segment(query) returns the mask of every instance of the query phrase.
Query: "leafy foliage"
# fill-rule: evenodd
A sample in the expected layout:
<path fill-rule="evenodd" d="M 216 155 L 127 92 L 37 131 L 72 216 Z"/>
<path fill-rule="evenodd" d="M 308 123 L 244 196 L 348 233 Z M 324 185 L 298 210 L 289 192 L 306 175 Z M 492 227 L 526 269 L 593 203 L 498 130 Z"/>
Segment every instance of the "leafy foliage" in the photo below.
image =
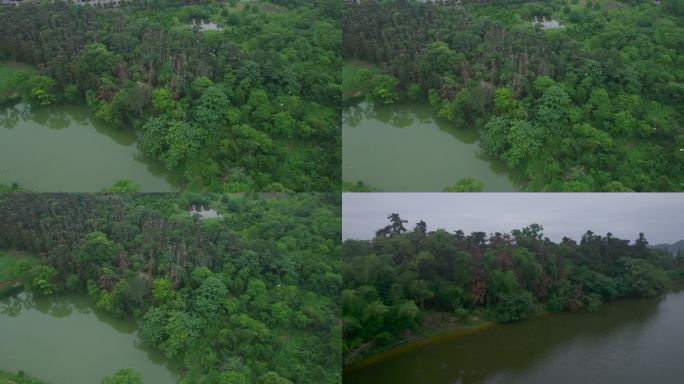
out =
<path fill-rule="evenodd" d="M 16 374 L 15 374 L 0 370 L 0 383 L 5 384 L 47 384 L 46 382 L 33 378 L 26 376 L 24 372 L 20 371 Z"/>
<path fill-rule="evenodd" d="M 13 248 L 39 255 L 39 263 L 20 258 L 8 267 L 12 277 L 21 280 L 26 288 L 39 294 L 49 294 L 65 290 L 86 290 L 97 306 L 116 316 L 136 316 L 141 322 L 140 335 L 145 342 L 182 364 L 182 383 L 262 382 L 267 383 L 336 383 L 340 381 L 341 328 L 337 321 L 340 284 L 340 197 L 326 194 L 217 195 L 73 194 L 19 194 L 0 194 L 0 249 Z M 202 219 L 189 211 L 199 206 L 213 208 L 223 215 L 218 218 Z M 122 372 L 106 380 L 112 383 L 135 381 L 135 373 Z"/>
<path fill-rule="evenodd" d="M 348 62 L 363 62 L 375 70 L 358 71 L 356 81 L 344 83 L 345 91 L 354 86 L 371 101 L 382 102 L 422 99 L 429 102 L 438 115 L 458 125 L 471 126 L 483 132 L 482 148 L 490 155 L 503 161 L 510 170 L 523 177 L 527 191 L 684 191 L 682 144 L 684 72 L 683 26 L 679 12 L 681 1 L 657 2 L 630 2 L 630 6 L 610 7 L 582 7 L 566 0 L 539 3 L 490 1 L 468 2 L 457 6 L 425 1 L 368 1 L 347 3 L 343 19 L 343 55 Z M 379 76 L 391 76 L 396 80 L 391 99 L 373 98 L 370 86 Z M 533 17 L 551 17 L 565 24 L 565 29 L 545 30 L 533 24 Z M 353 100 L 354 92 L 346 92 L 346 99 Z"/>
<path fill-rule="evenodd" d="M 85 101 L 100 119 L 124 129 L 140 130 L 140 149 L 180 176 L 182 186 L 189 189 L 222 192 L 253 191 L 331 191 L 340 189 L 340 37 L 340 2 L 323 0 L 316 2 L 288 2 L 287 7 L 266 2 L 231 2 L 187 5 L 182 2 L 138 2 L 119 7 L 79 7 L 60 2 L 0 8 L 0 60 L 12 60 L 32 65 L 39 72 L 15 71 L 0 89 L 4 101 L 16 92 L 27 102 L 44 105 L 65 101 Z M 375 86 L 378 97 L 393 102 L 392 82 L 380 81 Z M 210 20 L 223 28 L 218 31 L 203 31 L 191 25 L 196 19 Z"/>
<path fill-rule="evenodd" d="M 471 178 L 465 178 L 460 180 L 455 184 L 444 189 L 443 192 L 482 192 L 484 188 L 484 183 L 478 180 Z"/>
<path fill-rule="evenodd" d="M 138 372 L 131 369 L 121 369 L 112 376 L 105 378 L 102 382 L 102 384 L 142 384 L 142 375 Z"/>
<path fill-rule="evenodd" d="M 382 347 L 423 330 L 426 318 L 434 317 L 435 312 L 448 314 L 466 322 L 472 317 L 483 317 L 499 322 L 509 322 L 523 319 L 542 310 L 553 311 L 597 310 L 603 302 L 623 297 L 653 297 L 665 292 L 684 264 L 684 256 L 674 257 L 666 251 L 649 248 L 643 233 L 633 244 L 610 235 L 598 236 L 588 230 L 579 243 L 565 237 L 561 243 L 555 243 L 544 237 L 542 225 L 534 224 L 508 234 L 475 232 L 468 235 L 459 230 L 453 233 L 440 229 L 428 231 L 426 222 L 419 221 L 412 231 L 407 230 L 399 214 L 391 214 L 389 225 L 378 230 L 373 240 L 345 240 L 342 249 L 344 287 L 342 299 L 345 356 L 347 360 L 373 347 Z"/>
<path fill-rule="evenodd" d="M 135 192 L 139 192 L 140 186 L 132 180 L 125 179 L 114 182 L 111 187 L 103 189 L 101 192 L 116 193 L 122 193 L 126 192 L 130 193 Z"/>

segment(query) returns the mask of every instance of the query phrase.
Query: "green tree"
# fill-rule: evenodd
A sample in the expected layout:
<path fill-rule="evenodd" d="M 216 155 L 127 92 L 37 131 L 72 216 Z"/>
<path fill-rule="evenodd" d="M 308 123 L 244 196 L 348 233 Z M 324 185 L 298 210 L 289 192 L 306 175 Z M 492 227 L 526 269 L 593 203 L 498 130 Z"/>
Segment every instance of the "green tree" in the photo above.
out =
<path fill-rule="evenodd" d="M 119 57 L 115 54 L 109 51 L 106 46 L 100 43 L 94 43 L 85 46 L 81 52 L 75 63 L 75 68 L 79 81 L 82 86 L 81 89 L 94 89 L 98 87 L 102 77 L 110 77 L 116 65 L 119 61 Z"/>
<path fill-rule="evenodd" d="M 397 93 L 397 89 L 399 82 L 396 78 L 390 75 L 377 75 L 372 80 L 371 87 L 373 88 L 369 96 L 373 100 L 381 101 L 384 104 L 391 104 L 397 102 L 399 99 L 399 94 Z"/>
<path fill-rule="evenodd" d="M 171 282 L 168 278 L 161 277 L 153 280 L 152 287 L 152 295 L 154 299 L 156 304 L 161 305 L 170 304 L 174 302 L 178 298 L 177 293 L 173 290 Z"/>
<path fill-rule="evenodd" d="M 494 95 L 494 101 L 497 113 L 506 115 L 512 119 L 516 119 L 523 120 L 527 119 L 527 111 L 521 103 L 513 97 L 511 89 L 507 87 L 496 88 Z"/>
<path fill-rule="evenodd" d="M 506 139 L 509 144 L 508 150 L 500 156 L 511 169 L 530 159 L 533 155 L 537 154 L 543 143 L 545 135 L 543 129 L 526 121 L 513 121 L 507 133 Z"/>
<path fill-rule="evenodd" d="M 195 313 L 203 319 L 212 323 L 217 323 L 221 317 L 221 310 L 224 306 L 224 302 L 228 299 L 228 289 L 218 276 L 210 276 L 203 281 L 194 296 L 193 308 Z"/>
<path fill-rule="evenodd" d="M 54 104 L 56 100 L 55 90 L 54 90 L 56 83 L 54 79 L 46 76 L 34 76 L 29 79 L 28 86 L 30 89 L 30 93 L 27 98 L 32 102 L 44 106 Z"/>
<path fill-rule="evenodd" d="M 428 85 L 432 88 L 436 85 L 442 75 L 450 73 L 457 65 L 461 58 L 458 54 L 451 49 L 445 42 L 433 42 L 428 44 L 424 56 L 419 59 L 418 65 L 423 79 L 428 79 Z"/>
<path fill-rule="evenodd" d="M 86 234 L 84 241 L 74 250 L 74 257 L 78 270 L 80 276 L 85 279 L 94 278 L 98 277 L 100 268 L 106 266 L 113 264 L 116 256 L 121 252 L 121 247 L 117 244 L 109 239 L 105 233 L 97 231 Z"/>
<path fill-rule="evenodd" d="M 284 378 L 279 375 L 275 372 L 271 371 L 261 375 L 258 379 L 258 384 L 289 384 L 293 383 L 291 381 Z"/>
<path fill-rule="evenodd" d="M 143 326 L 141 334 L 144 339 L 161 350 L 167 357 L 172 358 L 183 352 L 188 348 L 196 344 L 200 335 L 201 324 L 201 320 L 194 316 L 183 311 L 175 311 L 157 307 L 153 307 L 143 316 Z"/>
<path fill-rule="evenodd" d="M 611 116 L 612 108 L 608 92 L 604 88 L 599 88 L 593 90 L 585 108 L 592 116 L 592 122 L 597 126 L 602 126 Z"/>
<path fill-rule="evenodd" d="M 497 303 L 494 312 L 494 319 L 499 322 L 505 323 L 523 319 L 538 310 L 537 304 L 532 294 L 527 291 L 521 290 L 510 293 L 503 293 L 497 294 Z"/>
<path fill-rule="evenodd" d="M 535 91 L 536 91 L 538 95 L 544 94 L 546 90 L 552 86 L 553 86 L 557 83 L 550 77 L 545 75 L 541 75 L 543 76 L 538 76 L 533 82 L 533 87 Z"/>
<path fill-rule="evenodd" d="M 415 280 L 410 284 L 409 289 L 410 294 L 413 300 L 417 301 L 420 305 L 421 309 L 425 309 L 425 300 L 430 299 L 434 296 L 434 292 L 430 289 L 428 281 L 422 280 Z"/>
<path fill-rule="evenodd" d="M 37 265 L 28 270 L 24 276 L 24 284 L 27 290 L 41 294 L 48 295 L 56 292 L 60 289 L 57 279 L 58 271 L 51 267 L 46 265 Z"/>
<path fill-rule="evenodd" d="M 178 118 L 182 117 L 181 107 L 178 102 L 174 99 L 170 90 L 166 88 L 156 88 L 152 93 L 151 99 L 153 107 L 158 114 L 174 118 Z"/>
<path fill-rule="evenodd" d="M 102 384 L 142 384 L 142 374 L 132 369 L 121 369 L 111 376 L 107 377 L 103 379 Z"/>
<path fill-rule="evenodd" d="M 219 377 L 218 382 L 220 384 L 250 384 L 251 382 L 248 375 L 242 372 L 229 371 L 227 372 L 222 372 Z"/>
<path fill-rule="evenodd" d="M 159 158 L 166 168 L 173 170 L 199 153 L 204 137 L 202 130 L 183 121 L 155 117 L 147 121 L 143 127 L 143 136 L 139 145 L 143 151 L 151 155 Z"/>
<path fill-rule="evenodd" d="M 444 188 L 443 192 L 482 192 L 484 189 L 484 182 L 471 178 L 465 178 L 460 180 L 456 184 Z"/>
<path fill-rule="evenodd" d="M 133 181 L 128 179 L 124 179 L 115 182 L 109 188 L 105 188 L 101 190 L 101 192 L 108 193 L 125 193 L 140 192 L 140 185 Z"/>
<path fill-rule="evenodd" d="M 663 270 L 656 267 L 645 260 L 630 258 L 622 258 L 620 262 L 619 290 L 625 295 L 641 297 L 653 297 L 665 291 L 669 286 L 669 280 L 668 276 Z"/>

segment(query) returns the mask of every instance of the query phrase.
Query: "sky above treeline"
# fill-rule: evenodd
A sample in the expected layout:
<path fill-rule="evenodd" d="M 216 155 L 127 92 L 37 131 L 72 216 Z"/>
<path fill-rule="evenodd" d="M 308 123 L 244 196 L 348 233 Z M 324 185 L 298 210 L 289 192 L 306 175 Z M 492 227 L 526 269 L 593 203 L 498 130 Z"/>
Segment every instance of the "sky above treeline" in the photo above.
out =
<path fill-rule="evenodd" d="M 545 236 L 556 242 L 567 236 L 579 241 L 582 235 L 588 230 L 601 235 L 611 232 L 615 237 L 632 240 L 638 237 L 639 232 L 644 232 L 650 244 L 671 243 L 684 239 L 684 193 L 456 193 L 344 193 L 343 198 L 343 239 L 372 239 L 376 230 L 388 224 L 387 215 L 397 213 L 409 223 L 404 226 L 411 230 L 419 220 L 425 220 L 429 231 L 442 228 L 451 232 L 460 229 L 468 234 L 475 231 L 482 231 L 487 233 L 504 232 L 522 228 L 533 223 L 542 224 Z"/>

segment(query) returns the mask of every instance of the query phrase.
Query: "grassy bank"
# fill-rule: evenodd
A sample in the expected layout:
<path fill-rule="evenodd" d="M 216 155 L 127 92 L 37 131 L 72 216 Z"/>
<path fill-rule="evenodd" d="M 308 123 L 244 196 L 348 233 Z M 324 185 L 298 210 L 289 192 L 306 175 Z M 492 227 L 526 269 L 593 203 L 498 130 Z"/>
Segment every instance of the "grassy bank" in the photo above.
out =
<path fill-rule="evenodd" d="M 449 313 L 437 312 L 430 312 L 424 315 L 423 325 L 417 330 L 400 338 L 388 342 L 383 345 L 379 345 L 374 341 L 358 348 L 350 354 L 344 357 L 344 370 L 352 370 L 376 363 L 396 355 L 426 344 L 441 341 L 448 340 L 481 331 L 496 324 L 495 322 L 483 319 L 477 316 L 471 317 L 465 321 Z"/>
<path fill-rule="evenodd" d="M 342 67 L 342 90 L 343 102 L 350 103 L 362 99 L 368 90 L 370 80 L 381 73 L 378 67 L 369 62 L 348 59 L 344 61 Z"/>
<path fill-rule="evenodd" d="M 0 92 L 6 89 L 8 85 L 9 79 L 11 75 L 19 70 L 26 69 L 22 65 L 12 62 L 0 62 Z"/>
<path fill-rule="evenodd" d="M 47 384 L 47 382 L 36 379 L 24 375 L 21 371 L 17 374 L 12 373 L 0 370 L 0 384 Z"/>
<path fill-rule="evenodd" d="M 15 294 L 22 290 L 22 285 L 14 275 L 12 269 L 18 259 L 24 259 L 32 263 L 36 262 L 36 259 L 32 256 L 28 255 L 24 253 L 11 250 L 0 250 L 0 298 L 1 298 Z"/>
<path fill-rule="evenodd" d="M 448 342 L 461 337 L 479 332 L 499 324 L 495 321 L 478 318 L 472 318 L 466 322 L 459 321 L 451 314 L 439 312 L 428 312 L 426 322 L 420 329 L 410 336 L 396 340 L 382 346 L 370 346 L 364 350 L 359 349 L 350 355 L 345 357 L 344 366 L 344 371 L 353 371 L 380 362 L 424 345 L 429 344 Z M 550 312 L 541 310 L 520 321 L 526 321 L 555 314 L 565 314 L 578 312 Z M 675 279 L 671 288 L 665 294 L 684 291 L 684 281 Z M 607 304 L 638 299 L 639 298 L 621 298 L 603 303 Z"/>
<path fill-rule="evenodd" d="M 20 259 L 24 259 L 32 263 L 36 262 L 37 260 L 35 257 L 20 251 L 12 250 L 0 250 L 0 282 L 7 281 L 11 280 L 13 278 L 11 270 L 16 261 Z"/>
<path fill-rule="evenodd" d="M 27 191 L 18 184 L 19 183 L 6 184 L 0 183 L 0 193 L 15 192 L 24 192 Z"/>
<path fill-rule="evenodd" d="M 12 62 L 0 62 L 0 106 L 8 104 L 12 104 L 19 101 L 20 97 L 15 91 L 10 89 L 9 82 L 13 74 L 20 71 L 32 71 L 31 67 L 20 63 Z"/>

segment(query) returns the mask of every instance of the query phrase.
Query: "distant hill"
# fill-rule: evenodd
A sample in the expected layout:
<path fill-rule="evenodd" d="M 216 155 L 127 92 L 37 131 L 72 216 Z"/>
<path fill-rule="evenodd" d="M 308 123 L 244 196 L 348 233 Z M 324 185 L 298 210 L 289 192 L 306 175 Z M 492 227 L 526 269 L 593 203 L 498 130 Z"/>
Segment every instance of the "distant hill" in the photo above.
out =
<path fill-rule="evenodd" d="M 684 239 L 672 244 L 661 244 L 653 245 L 652 248 L 667 250 L 674 254 L 676 254 L 680 251 L 684 251 Z"/>

